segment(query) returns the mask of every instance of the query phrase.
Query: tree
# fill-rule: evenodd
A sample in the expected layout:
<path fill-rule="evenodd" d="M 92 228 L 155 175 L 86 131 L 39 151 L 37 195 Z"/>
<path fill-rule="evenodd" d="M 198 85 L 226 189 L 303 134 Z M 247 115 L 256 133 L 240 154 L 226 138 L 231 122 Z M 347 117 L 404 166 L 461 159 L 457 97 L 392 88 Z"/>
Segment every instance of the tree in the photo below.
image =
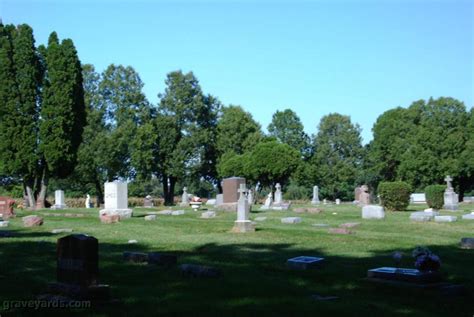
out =
<path fill-rule="evenodd" d="M 301 153 L 302 157 L 308 155 L 309 147 L 309 138 L 305 132 L 304 133 L 304 128 L 299 118 L 296 113 L 289 109 L 282 111 L 277 111 L 273 114 L 272 121 L 268 126 L 268 130 L 270 135 L 275 137 L 281 142 L 289 145 Z"/>
<path fill-rule="evenodd" d="M 144 178 L 154 175 L 162 181 L 165 204 L 169 205 L 173 204 L 175 188 L 178 181 L 201 180 L 207 180 L 215 178 L 217 174 L 215 163 L 217 158 L 214 147 L 216 135 L 217 117 L 220 105 L 217 99 L 211 96 L 203 94 L 198 81 L 192 72 L 183 74 L 180 70 L 167 74 L 165 94 L 159 94 L 160 102 L 156 114 L 151 118 L 140 125 L 133 143 L 134 150 L 132 154 L 132 162 L 139 176 Z"/>
<path fill-rule="evenodd" d="M 225 153 L 231 151 L 237 154 L 241 154 L 248 150 L 252 149 L 258 142 L 260 142 L 263 136 L 260 125 L 253 119 L 251 114 L 245 111 L 239 106 L 231 105 L 227 107 L 223 107 L 217 126 L 217 152 L 219 157 Z"/>
<path fill-rule="evenodd" d="M 318 132 L 314 139 L 314 155 L 310 161 L 316 168 L 315 182 L 320 186 L 322 195 L 332 199 L 351 199 L 357 176 L 363 160 L 363 149 L 361 144 L 360 127 L 356 124 L 352 124 L 349 116 L 334 113 L 324 116 L 321 120 L 319 125 Z"/>
<path fill-rule="evenodd" d="M 0 134 L 1 138 L 0 147 L 0 164 L 5 172 L 15 177 L 22 179 L 25 191 L 29 194 L 31 205 L 33 201 L 33 190 L 38 167 L 37 165 L 39 157 L 37 148 L 38 128 L 38 108 L 40 100 L 40 91 L 42 71 L 40 60 L 34 42 L 33 31 L 27 24 L 19 25 L 17 29 L 13 25 L 4 26 L 0 24 L 0 123 Z"/>
<path fill-rule="evenodd" d="M 466 134 L 466 141 L 465 145 L 464 150 L 461 154 L 460 158 L 461 166 L 460 178 L 459 182 L 462 189 L 467 191 L 470 190 L 471 192 L 474 191 L 474 135 L 474 108 L 471 108 L 469 115 L 469 120 L 467 125 Z M 460 193 L 464 195 L 464 192 Z"/>
<path fill-rule="evenodd" d="M 85 110 L 82 71 L 82 67 L 72 40 L 66 39 L 60 43 L 54 31 L 49 37 L 48 46 L 45 50 L 46 75 L 44 80 L 43 97 L 40 114 L 41 119 L 39 125 L 39 150 L 41 155 L 40 164 L 41 168 L 40 185 L 40 190 L 36 204 L 40 208 L 44 208 L 49 177 L 65 178 L 73 172 L 77 161 L 77 151 L 82 140 L 83 128 L 86 122 L 86 114 Z"/>

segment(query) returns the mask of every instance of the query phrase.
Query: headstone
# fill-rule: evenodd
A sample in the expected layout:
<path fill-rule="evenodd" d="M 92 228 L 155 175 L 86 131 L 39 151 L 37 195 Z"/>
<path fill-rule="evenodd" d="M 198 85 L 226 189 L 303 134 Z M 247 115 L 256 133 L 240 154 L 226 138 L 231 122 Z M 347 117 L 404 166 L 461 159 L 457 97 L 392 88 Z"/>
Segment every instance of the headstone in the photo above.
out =
<path fill-rule="evenodd" d="M 100 218 L 101 223 L 106 224 L 118 223 L 120 220 L 120 216 L 115 214 L 115 215 L 108 214 L 104 213 L 105 214 L 101 214 L 99 218 Z"/>
<path fill-rule="evenodd" d="M 82 234 L 74 234 L 58 239 L 57 246 L 57 281 L 61 283 L 76 284 L 74 285 L 87 286 L 98 284 L 98 273 L 99 269 L 98 262 L 98 240 L 94 237 Z"/>
<path fill-rule="evenodd" d="M 245 178 L 239 177 L 233 177 L 229 178 L 223 179 L 222 183 L 223 195 L 223 203 L 237 203 L 239 197 L 238 195 L 238 191 L 241 184 L 245 184 Z"/>
<path fill-rule="evenodd" d="M 369 279 L 373 279 L 391 281 L 405 282 L 419 284 L 423 284 L 434 283 L 439 282 L 441 277 L 438 272 L 428 271 L 421 271 L 417 269 L 398 268 L 390 267 L 383 267 L 369 270 L 368 269 L 367 276 Z"/>
<path fill-rule="evenodd" d="M 130 239 L 130 241 L 129 239 L 127 243 L 130 244 L 137 244 L 138 242 L 138 241 L 134 239 Z"/>
<path fill-rule="evenodd" d="M 461 248 L 468 249 L 474 249 L 474 238 L 462 238 L 460 244 Z"/>
<path fill-rule="evenodd" d="M 301 223 L 301 221 L 302 221 L 300 217 L 284 217 L 286 218 L 281 218 L 281 223 L 286 224 L 292 224 Z"/>
<path fill-rule="evenodd" d="M 372 205 L 367 205 L 362 207 L 362 218 L 367 219 L 381 219 L 385 218 L 385 214 L 384 209 L 382 206 Z M 362 193 L 361 196 L 362 198 Z"/>
<path fill-rule="evenodd" d="M 432 213 L 421 211 L 423 212 L 415 212 L 411 213 L 409 218 L 411 221 L 422 222 L 427 222 L 433 220 L 434 218 L 438 213 L 434 213 L 433 211 Z"/>
<path fill-rule="evenodd" d="M 216 212 L 212 211 L 206 211 L 201 214 L 201 218 L 207 219 L 216 217 Z"/>
<path fill-rule="evenodd" d="M 319 228 L 324 228 L 329 227 L 329 224 L 317 223 L 311 225 L 314 227 Z"/>
<path fill-rule="evenodd" d="M 457 221 L 457 217 L 455 216 L 435 216 L 434 218 L 435 222 L 453 222 Z"/>
<path fill-rule="evenodd" d="M 462 217 L 463 220 L 474 220 L 474 212 L 472 212 L 472 213 L 464 215 Z"/>
<path fill-rule="evenodd" d="M 148 262 L 148 255 L 147 253 L 137 252 L 132 252 L 126 251 L 128 252 L 123 252 L 123 259 L 128 262 L 139 263 L 144 263 Z"/>
<path fill-rule="evenodd" d="M 317 267 L 318 266 L 324 261 L 324 258 L 319 257 L 305 256 L 298 256 L 300 257 L 291 258 L 287 260 L 287 265 L 290 269 L 301 270 L 305 270 Z"/>
<path fill-rule="evenodd" d="M 351 223 L 352 222 L 348 223 L 344 223 L 338 226 L 341 228 L 352 228 L 356 227 L 360 225 L 361 224 L 357 222 Z"/>
<path fill-rule="evenodd" d="M 175 216 L 184 215 L 185 213 L 185 211 L 183 210 L 174 210 L 176 211 L 172 211 L 171 214 L 171 215 Z"/>
<path fill-rule="evenodd" d="M 219 277 L 221 273 L 220 272 L 219 270 L 212 267 L 194 264 L 183 264 L 179 266 L 180 271 L 185 275 L 195 277 L 208 277 L 212 278 Z"/>
<path fill-rule="evenodd" d="M 463 198 L 463 202 L 466 203 L 474 203 L 474 196 L 464 196 Z"/>
<path fill-rule="evenodd" d="M 43 223 L 43 218 L 40 217 L 36 215 L 30 215 L 22 218 L 22 220 L 24 227 L 28 227 L 41 226 Z"/>
<path fill-rule="evenodd" d="M 323 199 L 323 204 L 326 205 L 327 205 L 327 199 Z"/>
<path fill-rule="evenodd" d="M 206 201 L 206 205 L 213 206 L 216 204 L 216 199 L 209 199 Z"/>
<path fill-rule="evenodd" d="M 217 194 L 216 196 L 216 200 L 215 205 L 222 205 L 223 203 L 223 194 Z"/>
<path fill-rule="evenodd" d="M 245 184 L 241 184 L 238 190 L 239 198 L 237 204 L 237 219 L 234 223 L 233 232 L 239 233 L 254 232 L 255 228 L 249 219 L 250 207 L 246 197 L 247 191 Z"/>
<path fill-rule="evenodd" d="M 332 234 L 337 234 L 348 235 L 353 233 L 352 231 L 346 228 L 331 228 L 327 231 Z"/>
<path fill-rule="evenodd" d="M 253 205 L 254 202 L 253 193 L 252 189 L 248 189 L 247 199 L 250 206 Z"/>
<path fill-rule="evenodd" d="M 65 233 L 69 233 L 73 232 L 73 229 L 67 228 L 63 228 L 65 229 L 54 229 L 50 232 L 53 234 Z"/>
<path fill-rule="evenodd" d="M 458 210 L 459 199 L 457 194 L 455 193 L 451 183 L 452 179 L 449 175 L 444 179 L 447 183 L 447 187 L 444 193 L 444 204 L 443 208 L 451 211 L 455 211 Z"/>
<path fill-rule="evenodd" d="M 60 190 L 56 190 L 55 193 L 55 203 L 52 207 L 51 205 L 51 209 L 64 209 L 68 207 L 65 204 L 65 202 L 64 191 Z"/>
<path fill-rule="evenodd" d="M 156 220 L 157 216 L 155 215 L 148 215 L 144 217 L 144 220 L 147 221 L 151 221 Z"/>
<path fill-rule="evenodd" d="M 104 214 L 111 215 L 119 215 L 120 219 L 129 218 L 132 216 L 132 209 L 128 209 L 128 198 L 127 183 L 121 182 L 106 182 L 104 185 L 104 194 L 105 204 L 104 209 L 100 210 L 100 215 Z"/>
<path fill-rule="evenodd" d="M 361 191 L 359 195 L 359 203 L 361 206 L 365 206 L 370 204 L 370 196 L 369 189 L 367 185 L 362 185 L 361 187 Z"/>
<path fill-rule="evenodd" d="M 410 203 L 417 204 L 426 204 L 426 197 L 425 193 L 412 193 L 410 196 Z"/>
<path fill-rule="evenodd" d="M 152 252 L 148 253 L 148 264 L 158 265 L 165 266 L 169 266 L 176 265 L 177 263 L 177 256 L 172 254 L 166 254 L 155 252 Z"/>
<path fill-rule="evenodd" d="M 152 196 L 148 195 L 144 198 L 144 206 L 145 208 L 149 208 L 154 207 L 153 199 Z"/>
<path fill-rule="evenodd" d="M 264 221 L 268 218 L 266 217 L 257 217 L 253 220 L 258 221 Z"/>
<path fill-rule="evenodd" d="M 267 209 L 271 208 L 271 207 L 273 203 L 272 193 L 270 192 L 267 196 L 266 200 L 265 200 L 263 208 L 264 206 Z"/>
<path fill-rule="evenodd" d="M 319 195 L 319 188 L 318 186 L 314 186 L 313 189 L 313 195 L 312 199 L 311 204 L 316 205 L 320 204 Z"/>
<path fill-rule="evenodd" d="M 90 209 L 92 206 L 90 199 L 90 195 L 88 194 L 87 193 L 85 204 L 85 208 Z"/>
<path fill-rule="evenodd" d="M 282 202 L 282 197 L 281 186 L 278 182 L 275 186 L 276 190 L 275 191 L 274 198 L 274 204 L 275 206 L 279 206 Z"/>
<path fill-rule="evenodd" d="M 0 227 L 8 227 L 9 223 L 9 221 L 2 220 L 1 222 L 0 220 Z"/>
<path fill-rule="evenodd" d="M 4 219 L 8 219 L 11 217 L 15 217 L 15 212 L 14 214 L 13 206 L 15 202 L 16 201 L 11 198 L 7 197 L 0 197 L 0 214 L 2 214 L 2 218 Z"/>
<path fill-rule="evenodd" d="M 162 210 L 164 211 L 159 211 L 158 214 L 161 215 L 170 215 L 174 212 L 171 210 Z"/>
<path fill-rule="evenodd" d="M 362 191 L 360 186 L 359 186 L 355 188 L 354 193 L 354 202 L 359 203 L 360 195 L 360 194 Z"/>
<path fill-rule="evenodd" d="M 336 199 L 335 201 L 336 205 L 340 205 L 341 204 L 341 200 L 340 199 Z"/>
<path fill-rule="evenodd" d="M 189 206 L 190 200 L 189 194 L 187 192 L 187 187 L 183 187 L 183 191 L 181 201 L 180 206 L 184 207 Z"/>

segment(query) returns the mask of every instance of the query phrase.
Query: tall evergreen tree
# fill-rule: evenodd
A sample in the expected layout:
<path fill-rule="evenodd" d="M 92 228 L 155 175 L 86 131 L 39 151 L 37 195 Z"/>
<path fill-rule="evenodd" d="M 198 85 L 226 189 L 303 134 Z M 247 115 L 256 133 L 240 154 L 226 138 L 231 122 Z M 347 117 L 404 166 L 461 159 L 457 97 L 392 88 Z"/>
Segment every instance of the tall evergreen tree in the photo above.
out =
<path fill-rule="evenodd" d="M 60 44 L 57 35 L 54 31 L 49 37 L 48 46 L 45 51 L 46 73 L 44 84 L 42 105 L 40 115 L 41 119 L 39 128 L 40 150 L 42 156 L 41 163 L 40 191 L 37 202 L 37 207 L 43 207 L 47 191 L 48 182 L 50 177 L 65 178 L 73 172 L 77 159 L 77 151 L 82 139 L 83 128 L 86 122 L 83 87 L 82 70 L 75 47 L 70 39 L 65 39 Z"/>
<path fill-rule="evenodd" d="M 309 155 L 309 138 L 304 131 L 304 127 L 296 113 L 290 109 L 286 109 L 283 111 L 277 111 L 273 114 L 271 123 L 269 124 L 268 129 L 270 135 L 275 137 L 281 142 L 285 143 L 289 145 L 298 151 L 305 156 Z"/>

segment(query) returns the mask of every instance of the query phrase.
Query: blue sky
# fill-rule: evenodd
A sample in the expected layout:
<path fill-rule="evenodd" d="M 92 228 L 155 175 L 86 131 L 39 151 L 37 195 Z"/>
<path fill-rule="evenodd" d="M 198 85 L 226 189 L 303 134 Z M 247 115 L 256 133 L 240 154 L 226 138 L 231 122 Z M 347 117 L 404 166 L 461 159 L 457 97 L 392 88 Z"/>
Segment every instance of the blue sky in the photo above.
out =
<path fill-rule="evenodd" d="M 173 1 L 58 1 L 0 0 L 0 15 L 5 23 L 27 23 L 33 27 L 38 44 L 45 43 L 50 32 L 57 31 L 60 38 L 72 38 L 77 48 L 82 62 L 94 64 L 100 72 L 112 63 L 134 66 L 145 84 L 144 90 L 150 101 L 156 102 L 158 93 L 163 92 L 165 75 L 174 70 L 193 71 L 200 81 L 203 90 L 216 96 L 225 104 L 237 104 L 253 114 L 265 130 L 275 111 L 291 108 L 299 115 L 308 134 L 316 133 L 320 117 L 332 112 L 350 115 L 353 122 L 360 124 L 365 143 L 372 139 L 371 129 L 377 117 L 386 110 L 399 106 L 407 107 L 413 101 L 430 97 L 451 96 L 464 102 L 469 109 L 474 105 L 474 1 L 462 0 L 311 1 Z"/>

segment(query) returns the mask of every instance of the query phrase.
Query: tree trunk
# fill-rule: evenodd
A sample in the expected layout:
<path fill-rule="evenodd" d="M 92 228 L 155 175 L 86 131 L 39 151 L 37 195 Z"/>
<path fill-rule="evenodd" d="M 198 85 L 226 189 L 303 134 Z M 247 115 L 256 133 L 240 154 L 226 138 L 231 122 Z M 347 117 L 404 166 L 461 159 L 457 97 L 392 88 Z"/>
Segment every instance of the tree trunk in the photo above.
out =
<path fill-rule="evenodd" d="M 170 177 L 170 181 L 169 192 L 170 197 L 171 205 L 174 205 L 174 195 L 176 182 L 176 178 L 174 177 Z"/>
<path fill-rule="evenodd" d="M 31 184 L 25 184 L 24 186 L 25 188 L 26 196 L 28 204 L 28 206 L 24 206 L 30 209 L 35 209 L 35 201 L 34 192 Z"/>
<path fill-rule="evenodd" d="M 49 179 L 46 169 L 47 168 L 44 168 L 43 173 L 41 180 L 40 189 L 36 203 L 36 208 L 38 209 L 45 208 L 45 205 L 47 190 Z"/>
<path fill-rule="evenodd" d="M 95 180 L 96 194 L 96 207 L 100 207 L 100 204 L 102 204 L 104 200 L 102 189 L 102 186 L 99 180 L 97 179 Z"/>
<path fill-rule="evenodd" d="M 164 175 L 163 178 L 163 195 L 165 199 L 165 206 L 169 206 L 173 205 L 173 202 L 170 203 L 169 196 L 168 178 L 168 176 Z"/>

